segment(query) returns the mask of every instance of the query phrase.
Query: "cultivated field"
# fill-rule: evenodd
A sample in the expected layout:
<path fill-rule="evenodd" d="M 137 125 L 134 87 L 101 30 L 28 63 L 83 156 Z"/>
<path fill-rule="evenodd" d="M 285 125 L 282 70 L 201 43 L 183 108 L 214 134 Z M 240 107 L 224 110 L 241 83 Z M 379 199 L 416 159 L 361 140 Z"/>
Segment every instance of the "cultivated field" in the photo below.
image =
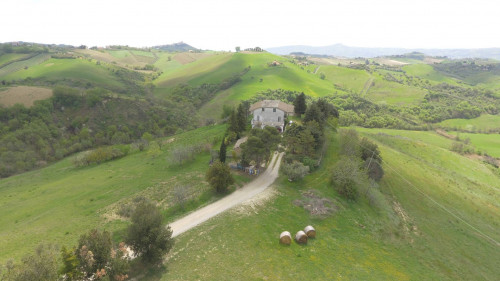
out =
<path fill-rule="evenodd" d="M 47 88 L 34 87 L 22 86 L 13 87 L 4 89 L 0 89 L 0 105 L 7 107 L 11 106 L 17 103 L 22 104 L 27 107 L 31 107 L 34 103 L 34 101 L 46 99 L 52 96 L 52 90 Z"/>

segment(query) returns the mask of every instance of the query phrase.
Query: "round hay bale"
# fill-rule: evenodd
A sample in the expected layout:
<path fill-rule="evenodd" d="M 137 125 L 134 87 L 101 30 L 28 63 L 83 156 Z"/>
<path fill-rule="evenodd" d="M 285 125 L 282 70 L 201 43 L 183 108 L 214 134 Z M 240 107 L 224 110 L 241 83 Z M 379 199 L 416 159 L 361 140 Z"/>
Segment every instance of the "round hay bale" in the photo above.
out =
<path fill-rule="evenodd" d="M 316 237 L 316 233 L 315 229 L 311 226 L 310 225 L 306 227 L 305 227 L 304 231 L 309 238 L 314 238 Z"/>
<path fill-rule="evenodd" d="M 291 244 L 291 240 L 292 240 L 290 232 L 286 231 L 285 231 L 280 234 L 280 243 L 283 244 L 289 245 Z"/>
<path fill-rule="evenodd" d="M 302 244 L 307 243 L 307 240 L 308 238 L 304 231 L 301 230 L 297 232 L 295 236 L 295 239 L 297 243 Z"/>

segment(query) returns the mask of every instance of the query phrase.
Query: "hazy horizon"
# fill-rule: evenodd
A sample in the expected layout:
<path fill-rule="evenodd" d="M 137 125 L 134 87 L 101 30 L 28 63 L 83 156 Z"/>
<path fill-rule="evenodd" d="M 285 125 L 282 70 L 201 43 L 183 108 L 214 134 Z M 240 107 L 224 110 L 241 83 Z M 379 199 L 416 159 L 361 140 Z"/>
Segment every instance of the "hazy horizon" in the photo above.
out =
<path fill-rule="evenodd" d="M 423 49 L 460 49 L 500 47 L 500 37 L 494 36 L 493 28 L 500 25 L 500 18 L 496 16 L 497 4 L 484 0 L 478 0 L 473 3 L 462 1 L 439 1 L 424 0 L 412 3 L 391 0 L 377 1 L 357 0 L 332 2 L 328 1 L 272 1 L 257 0 L 250 2 L 222 0 L 216 1 L 191 1 L 187 3 L 155 0 L 143 1 L 131 0 L 115 1 L 103 1 L 91 0 L 84 2 L 57 0 L 7 0 L 3 5 L 5 13 L 0 19 L 0 25 L 4 27 L 0 35 L 0 42 L 20 41 L 53 44 L 85 45 L 90 46 L 125 45 L 135 47 L 147 47 L 174 43 L 182 41 L 200 49 L 223 50 L 233 50 L 237 45 L 243 48 L 259 46 L 265 48 L 293 45 L 324 46 L 339 44 L 356 47 Z"/>

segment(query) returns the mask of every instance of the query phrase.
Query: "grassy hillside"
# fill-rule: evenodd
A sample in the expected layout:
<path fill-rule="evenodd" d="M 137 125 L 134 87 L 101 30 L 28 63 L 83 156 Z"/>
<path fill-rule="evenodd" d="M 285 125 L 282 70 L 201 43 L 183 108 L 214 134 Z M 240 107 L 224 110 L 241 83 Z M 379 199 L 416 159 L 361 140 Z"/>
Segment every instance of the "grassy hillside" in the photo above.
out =
<path fill-rule="evenodd" d="M 224 126 L 207 127 L 177 135 L 167 140 L 158 154 L 148 151 L 133 153 L 121 159 L 87 167 L 75 168 L 72 163 L 74 157 L 70 157 L 46 168 L 0 180 L 0 248 L 0 264 L 11 258 L 18 258 L 32 250 L 42 241 L 62 245 L 73 245 L 80 235 L 89 229 L 97 227 L 113 231 L 119 236 L 126 222 L 116 214 L 121 204 L 129 202 L 138 195 L 161 202 L 162 209 L 171 217 L 179 208 L 174 204 L 172 192 L 175 186 L 180 185 L 188 189 L 189 196 L 188 209 L 215 198 L 204 178 L 210 157 L 208 152 L 199 153 L 196 159 L 181 166 L 169 165 L 167 156 L 172 149 L 178 146 L 207 143 L 220 138 L 225 130 Z M 246 179 L 238 177 L 238 183 Z"/>
<path fill-rule="evenodd" d="M 274 192 L 266 201 L 241 207 L 220 216 L 180 236 L 168 260 L 168 270 L 160 280 L 216 279 L 228 280 L 230 276 L 239 276 L 245 279 L 294 280 L 307 279 L 336 280 L 495 280 L 500 273 L 496 260 L 500 258 L 498 247 L 482 234 L 499 241 L 499 217 L 500 177 L 484 164 L 466 158 L 435 145 L 440 143 L 444 144 L 449 141 L 435 134 L 425 134 L 422 141 L 411 138 L 421 136 L 416 132 L 406 135 L 404 131 L 387 130 L 381 135 L 377 129 L 372 130 L 364 129 L 362 134 L 376 141 L 381 149 L 386 173 L 381 183 L 379 196 L 373 206 L 365 199 L 353 203 L 340 198 L 329 184 L 329 172 L 332 164 L 337 161 L 337 147 L 334 135 L 323 166 L 299 183 L 289 183 L 282 176 L 275 185 Z M 315 217 L 296 204 L 297 200 L 307 200 L 312 191 L 320 198 L 325 198 L 333 202 L 335 212 L 326 218 Z M 295 244 L 283 246 L 278 243 L 280 231 L 289 230 L 292 234 L 310 224 L 317 229 L 317 238 L 302 246 Z"/>
<path fill-rule="evenodd" d="M 493 129 L 500 129 L 500 115 L 483 114 L 479 117 L 472 119 L 449 119 L 436 124 L 438 126 L 448 129 L 453 130 L 457 130 L 457 129 L 471 132 L 480 131 L 487 131 Z"/>
<path fill-rule="evenodd" d="M 371 75 L 365 71 L 357 69 L 353 69 L 331 65 L 323 65 L 319 66 L 316 73 L 324 73 L 327 79 L 333 82 L 334 84 L 339 86 L 339 87 L 351 90 L 356 94 L 360 94 L 364 93 L 364 89 L 370 86 L 370 81 Z"/>
<path fill-rule="evenodd" d="M 66 79 L 81 82 L 84 84 L 88 82 L 106 88 L 114 88 L 120 90 L 124 90 L 124 85 L 106 66 L 98 65 L 94 62 L 83 59 L 50 59 L 43 62 L 39 62 L 27 69 L 22 69 L 4 76 L 1 78 L 8 80 L 26 79 L 26 78 L 30 77 L 34 79 L 41 78 L 51 81 L 60 81 Z"/>

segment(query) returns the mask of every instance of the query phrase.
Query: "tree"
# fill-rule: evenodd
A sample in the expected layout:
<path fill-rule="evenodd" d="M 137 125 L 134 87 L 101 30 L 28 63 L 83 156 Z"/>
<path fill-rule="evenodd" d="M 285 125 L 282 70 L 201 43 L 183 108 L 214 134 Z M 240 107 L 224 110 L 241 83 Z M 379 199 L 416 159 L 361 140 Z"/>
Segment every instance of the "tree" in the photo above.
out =
<path fill-rule="evenodd" d="M 300 162 L 294 161 L 294 162 L 290 164 L 286 164 L 286 162 L 282 167 L 282 172 L 287 176 L 290 181 L 294 181 L 302 179 L 309 171 L 310 170 L 309 166 L 306 166 Z"/>
<path fill-rule="evenodd" d="M 312 121 L 314 120 L 320 124 L 323 124 L 324 122 L 324 114 L 321 110 L 317 105 L 316 103 L 312 103 L 311 105 L 307 107 L 303 121 L 306 122 Z"/>
<path fill-rule="evenodd" d="M 164 255 L 169 252 L 172 247 L 174 242 L 171 236 L 172 235 L 172 231 L 169 226 L 165 227 L 162 223 L 162 216 L 159 209 L 150 202 L 143 201 L 138 204 L 131 218 L 132 223 L 129 227 L 127 233 L 126 242 L 138 256 L 140 256 L 143 261 L 150 264 L 157 264 L 161 262 Z"/>
<path fill-rule="evenodd" d="M 225 163 L 226 159 L 226 150 L 227 150 L 225 141 L 225 137 L 223 137 L 220 148 L 219 153 L 219 161 L 223 163 Z"/>
<path fill-rule="evenodd" d="M 322 71 L 320 74 L 320 79 L 324 80 L 326 77 L 326 76 Z"/>
<path fill-rule="evenodd" d="M 344 155 L 355 158 L 359 157 L 360 153 L 359 139 L 357 131 L 354 129 L 342 129 L 341 131 L 340 129 L 339 140 L 339 144 L 340 148 L 339 153 L 342 155 Z"/>
<path fill-rule="evenodd" d="M 99 270 L 105 269 L 111 259 L 112 246 L 111 235 L 108 231 L 100 231 L 96 229 L 92 229 L 89 233 L 81 235 L 79 241 L 77 253 L 82 272 L 86 277 L 90 277 Z"/>
<path fill-rule="evenodd" d="M 238 126 L 238 132 L 244 132 L 246 128 L 247 122 L 247 110 L 243 104 L 241 103 L 240 103 L 237 109 L 236 117 Z"/>
<path fill-rule="evenodd" d="M 229 127 L 229 131 L 232 131 L 238 133 L 240 132 L 240 128 L 238 122 L 236 111 L 235 112 L 234 108 L 229 116 L 229 121 L 228 119 Z"/>
<path fill-rule="evenodd" d="M 305 95 L 302 91 L 302 93 L 298 95 L 295 99 L 293 103 L 294 107 L 294 112 L 299 116 L 305 113 L 307 108 L 305 97 Z"/>
<path fill-rule="evenodd" d="M 217 193 L 223 193 L 227 192 L 229 186 L 235 182 L 231 174 L 230 169 L 226 164 L 219 161 L 215 161 L 212 165 L 207 171 L 206 178 L 209 183 L 211 187 L 215 189 Z"/>
<path fill-rule="evenodd" d="M 268 154 L 267 153 L 267 149 L 265 145 L 259 137 L 250 135 L 246 142 L 241 145 L 243 162 L 251 161 L 255 161 L 256 165 L 259 166 L 263 160 Z"/>

